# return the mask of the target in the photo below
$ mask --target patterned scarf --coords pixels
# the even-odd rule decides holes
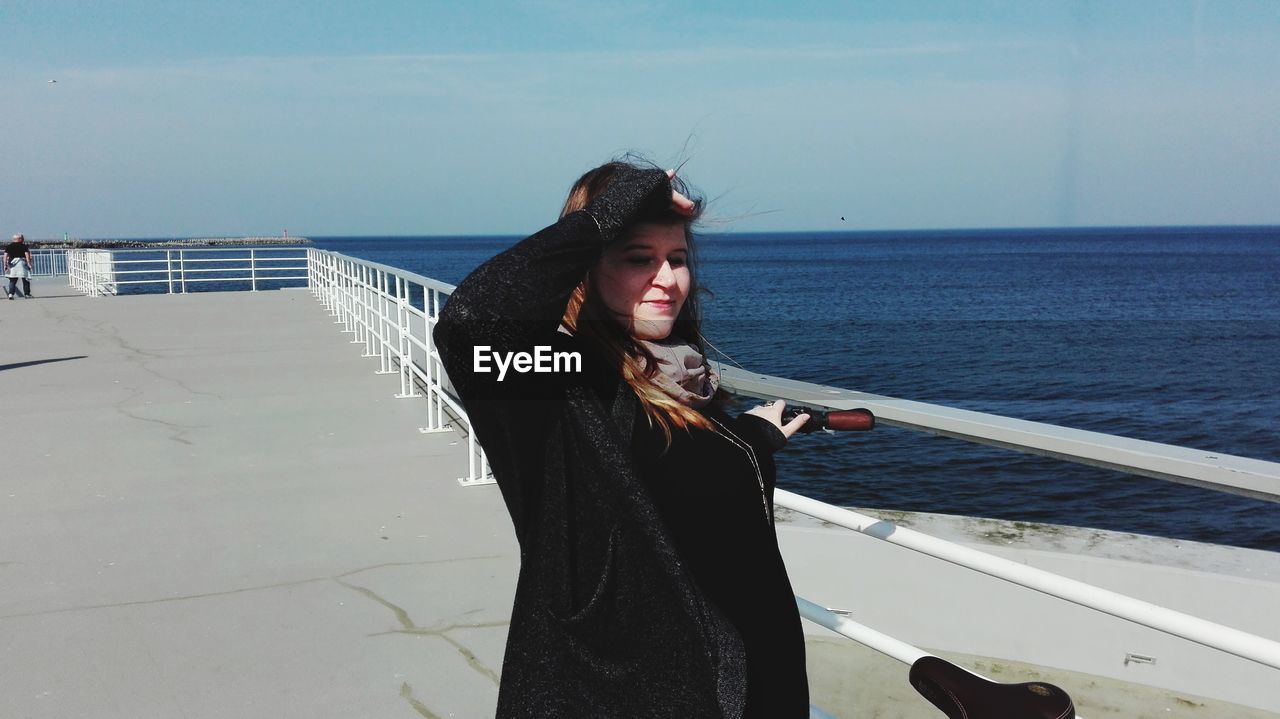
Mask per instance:
[[[703,356],[692,344],[674,339],[651,341],[637,339],[637,343],[646,348],[658,361],[658,371],[653,380],[668,394],[683,404],[698,409],[708,405],[719,386],[719,376],[709,365]]]

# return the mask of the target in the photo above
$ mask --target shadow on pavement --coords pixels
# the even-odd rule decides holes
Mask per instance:
[[[50,363],[74,360],[86,358],[86,355],[75,356],[56,358],[29,361],[0,365],[0,371]]]

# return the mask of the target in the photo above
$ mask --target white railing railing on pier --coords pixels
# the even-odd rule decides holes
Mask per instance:
[[[767,400],[777,399],[826,410],[870,408],[881,423],[1125,472],[1280,503],[1280,464],[1271,462],[1092,432],[790,380],[719,365],[723,387],[736,394]],[[901,526],[779,489],[774,504],[935,558],[1270,667],[1280,670],[1280,642],[1205,620],[905,528]],[[902,660],[900,655],[869,643],[874,648]]]
[[[90,296],[96,297],[115,293],[113,280],[111,251],[105,250],[76,249],[67,251],[66,256],[69,283],[74,288]]]
[[[313,293],[353,338],[351,343],[364,345],[364,357],[379,358],[381,374],[398,374],[400,378],[400,399],[425,395],[426,423],[420,430],[424,433],[450,431],[453,419],[463,423],[468,446],[468,474],[457,481],[464,485],[493,484],[486,456],[469,425],[465,412],[454,397],[432,334],[443,301],[455,288],[451,285],[395,268],[326,251],[308,250],[308,277]]]
[[[828,409],[866,408],[872,411],[880,423],[983,444],[1185,484],[1280,503],[1280,464],[1272,462],[1075,429],[944,406],[894,398],[748,372],[741,369],[718,365],[725,387],[735,393],[768,400],[777,399]]]
[[[266,287],[277,287],[287,284],[300,287],[308,278],[306,260],[307,247],[237,247],[231,248],[173,249],[71,249],[66,251],[66,270],[70,285],[91,296],[119,294],[123,289],[136,287],[145,292],[186,293],[202,289],[247,289],[253,291]]]
[[[721,366],[723,387],[740,395],[783,400],[826,409],[870,408],[882,423],[892,425],[1274,501],[1280,501],[1280,464],[1195,450],[793,381]],[[466,415],[454,397],[431,336],[442,303],[455,288],[451,285],[391,267],[319,250],[310,250],[308,266],[311,287],[357,344],[363,344],[366,356],[380,358],[381,372],[401,375],[401,396],[415,396],[419,386],[427,396],[427,431],[446,429],[445,410],[465,425]],[[921,533],[779,489],[774,499],[777,505],[979,572],[1280,670],[1280,643]],[[908,664],[926,653],[798,597],[797,601],[805,617]],[[464,484],[492,483],[485,457],[468,426],[469,476],[459,481]]]
[[[896,545],[1145,626],[1275,668],[1280,670],[1280,643],[1091,585],[902,527],[890,522],[831,505],[778,488],[775,495],[775,504]]]
[[[59,276],[68,274],[66,250],[62,249],[36,249],[31,251],[32,261],[31,276]]]

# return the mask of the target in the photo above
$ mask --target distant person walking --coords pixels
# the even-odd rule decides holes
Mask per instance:
[[[5,247],[4,264],[9,281],[7,291],[7,298],[12,301],[17,290],[17,281],[21,278],[23,285],[23,296],[31,299],[30,278],[30,272],[32,265],[32,257],[29,246],[25,242],[23,234],[15,234],[10,244]]]

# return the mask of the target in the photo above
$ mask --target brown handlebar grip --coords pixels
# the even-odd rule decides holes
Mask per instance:
[[[875,416],[868,410],[859,408],[850,410],[834,410],[827,414],[827,424],[830,429],[841,431],[867,431],[873,429],[875,425]]]

